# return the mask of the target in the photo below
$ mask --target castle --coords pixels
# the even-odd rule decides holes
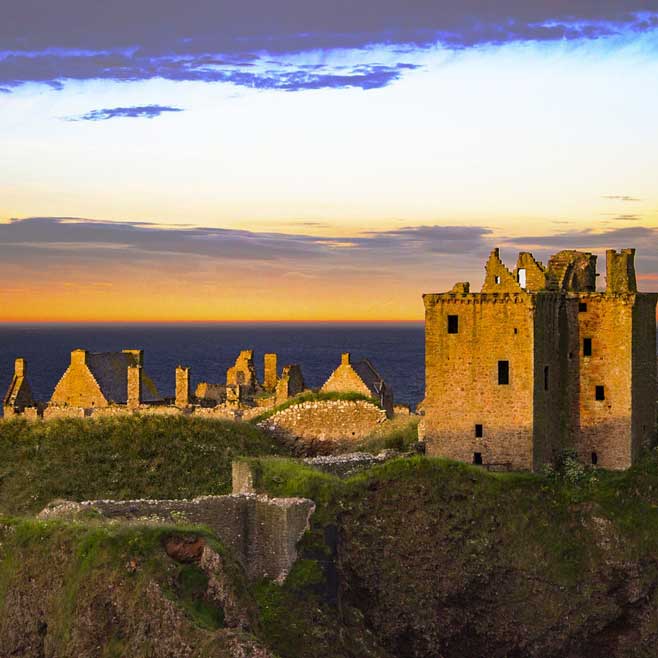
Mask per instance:
[[[546,268],[528,252],[520,253],[514,271],[507,269],[495,248],[487,261],[484,285],[479,293],[470,292],[469,283],[457,283],[450,292],[424,295],[426,338],[426,388],[420,432],[428,453],[503,470],[516,469],[534,470],[549,462],[564,448],[575,449],[581,461],[610,469],[626,469],[634,463],[642,447],[649,445],[654,437],[656,418],[656,305],[658,294],[637,292],[633,249],[606,251],[606,291],[596,291],[596,255],[567,249],[551,257]]]
[[[472,293],[468,282],[457,283],[449,292],[425,295],[426,384],[419,433],[428,454],[482,465],[495,470],[534,470],[552,462],[565,449],[575,450],[581,461],[609,469],[625,469],[634,464],[642,448],[651,445],[656,429],[656,306],[658,294],[637,291],[633,249],[607,250],[605,291],[597,291],[596,255],[568,249],[551,257],[546,267],[527,252],[520,253],[514,271],[509,271],[494,248],[486,264],[485,280],[480,293]],[[14,378],[3,400],[4,417],[48,418],[136,413],[201,415],[242,420],[252,419],[307,390],[300,367],[289,363],[279,374],[276,354],[265,354],[262,382],[258,380],[252,350],[242,350],[222,384],[200,382],[192,396],[189,367],[178,366],[175,375],[175,399],[164,400],[145,371],[143,351],[137,350],[98,354],[76,349],[48,404],[33,401],[24,359],[16,359]],[[364,402],[352,405],[309,402],[279,414],[269,422],[270,429],[322,440],[364,436],[378,424],[395,415],[392,391],[368,360],[353,362],[348,352],[319,391],[356,393],[377,403],[375,409]]]

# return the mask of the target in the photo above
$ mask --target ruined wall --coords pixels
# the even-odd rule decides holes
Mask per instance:
[[[499,249],[495,248],[491,253],[485,267],[485,278],[481,292],[484,293],[520,293],[521,289],[516,279],[515,275],[510,272],[500,258]]]
[[[484,464],[498,464],[520,469],[533,469],[533,464],[534,303],[530,295],[521,292],[498,294],[459,294],[425,295],[426,317],[426,396],[422,406],[424,414],[418,434],[426,441],[428,455],[441,456],[472,463],[478,453]],[[509,361],[509,384],[498,384],[498,361]],[[448,333],[448,315],[458,316],[458,333]],[[476,425],[482,425],[482,438],[476,436]]]
[[[386,421],[386,412],[372,403],[365,401],[330,400],[326,401],[306,402],[289,407],[268,418],[259,425],[263,428],[285,438],[291,438],[306,441],[334,441],[357,440],[369,435],[378,425]]]
[[[216,384],[205,382],[200,382],[195,389],[195,397],[199,400],[205,400],[213,402],[222,402],[226,400],[226,386],[222,384]]]
[[[43,412],[43,420],[52,420],[64,418],[81,418],[90,417],[92,409],[86,409],[82,407],[64,406],[53,406],[47,405]]]
[[[9,388],[3,399],[4,416],[8,417],[13,416],[16,412],[20,413],[24,411],[26,407],[31,407],[35,404],[30,386],[27,377],[27,365],[25,359],[21,358],[15,359],[14,373]]]
[[[297,558],[296,545],[308,527],[310,516],[316,507],[312,500],[298,498],[271,498],[253,495],[228,495],[224,496],[205,496],[187,500],[86,501],[82,503],[62,502],[48,507],[38,516],[43,519],[76,517],[93,510],[108,519],[140,523],[155,523],[204,525],[210,528],[226,546],[232,549],[245,568],[248,577],[252,580],[267,578],[280,581],[284,579]]]
[[[254,392],[258,385],[253,356],[253,350],[242,350],[236,360],[235,365],[227,370],[226,381],[227,387],[233,387],[238,386],[242,387],[249,392]]]
[[[85,408],[108,406],[108,402],[103,395],[97,382],[91,373],[85,362],[86,355],[83,350],[75,350],[71,355],[71,363],[58,383],[51,398],[51,403],[58,405],[69,405]]]
[[[355,371],[350,363],[350,358],[349,354],[343,354],[341,363],[321,388],[321,392],[355,392],[369,397],[374,395]]]
[[[281,378],[276,385],[276,389],[274,403],[277,405],[281,404],[290,398],[302,393],[305,389],[305,385],[301,370],[298,365],[292,364],[284,367]]]

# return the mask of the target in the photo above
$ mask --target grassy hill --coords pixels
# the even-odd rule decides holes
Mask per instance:
[[[284,454],[283,449],[253,425],[226,421],[177,417],[162,417],[145,415],[100,419],[67,419],[42,423],[30,423],[20,420],[0,423],[0,513],[11,514],[36,513],[54,498],[78,500],[108,498],[183,498],[206,494],[224,494],[230,492],[232,460],[241,455],[269,455]]]

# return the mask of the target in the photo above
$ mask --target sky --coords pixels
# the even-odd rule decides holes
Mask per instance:
[[[0,7],[0,321],[422,321],[422,293],[448,290],[455,281],[469,280],[478,291],[488,251],[497,246],[511,267],[519,250],[531,250],[540,260],[563,248],[581,248],[603,255],[606,248],[636,247],[640,289],[658,291],[658,0],[431,1],[425,0],[277,0],[175,2],[171,0],[2,0]]]

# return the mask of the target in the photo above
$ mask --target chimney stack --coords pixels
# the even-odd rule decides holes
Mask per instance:
[[[190,367],[180,365],[176,367],[175,378],[175,405],[180,408],[187,407],[190,403]]]
[[[268,353],[264,355],[264,377],[263,386],[268,391],[272,391],[276,388],[278,380],[278,359],[276,353]]]
[[[137,408],[142,404],[143,374],[143,370],[142,365],[129,365],[127,369],[127,406],[132,409]]]
[[[634,261],[635,249],[622,249],[619,254],[614,249],[606,251],[606,293],[630,293],[637,292],[636,278]]]
[[[27,366],[26,362],[24,358],[17,358],[15,361],[15,372],[14,370],[15,377],[25,377],[27,373]]]

